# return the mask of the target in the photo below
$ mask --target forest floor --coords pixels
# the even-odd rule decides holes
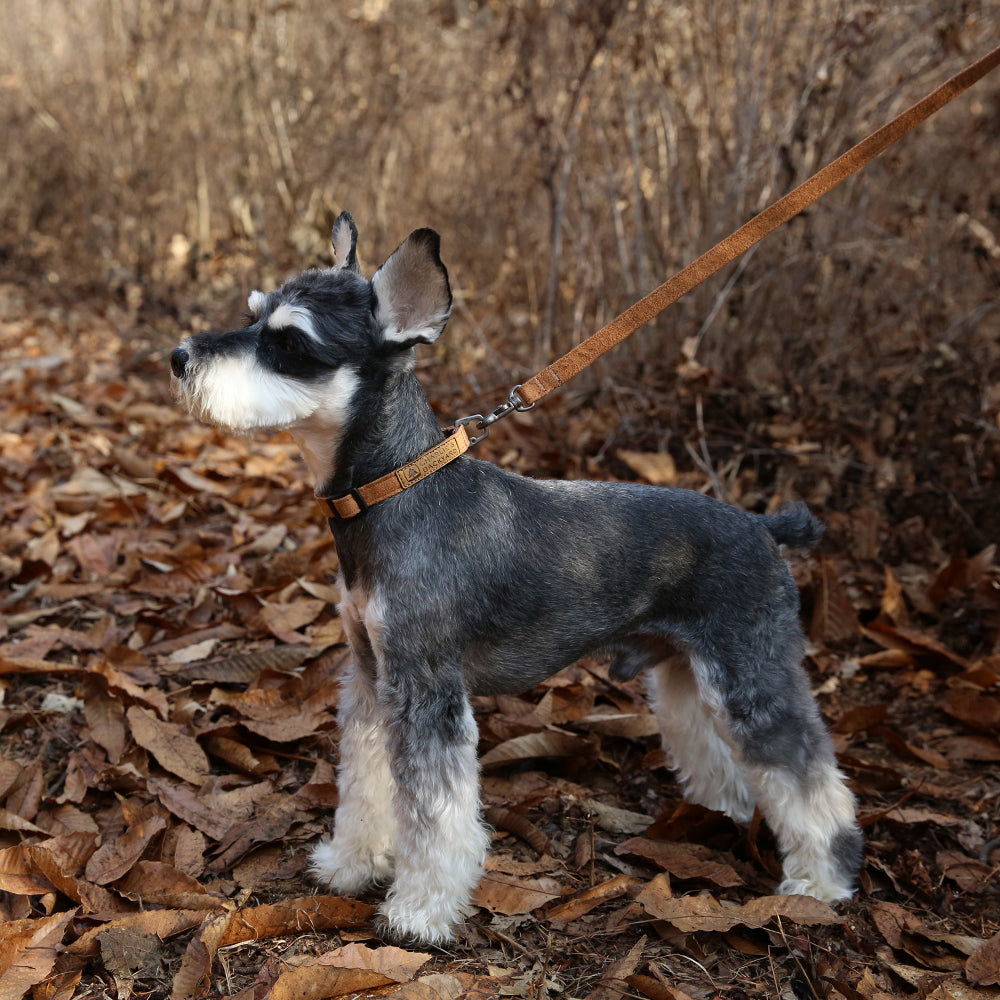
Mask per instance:
[[[999,536],[997,400],[983,402],[984,373],[946,350],[906,357],[850,387],[769,396],[695,366],[622,367],[600,386],[570,392],[498,427],[480,453],[529,475],[634,479],[706,489],[753,510],[801,495],[829,524],[818,552],[793,560],[810,641],[807,667],[857,798],[867,840],[861,892],[839,908],[772,895],[780,874],[770,833],[682,803],[638,683],[616,683],[601,662],[582,662],[519,697],[477,698],[486,817],[497,833],[475,910],[454,947],[426,952],[383,946],[369,921],[379,895],[352,902],[323,894],[304,877],[308,845],[329,830],[337,798],[337,679],[347,655],[337,610],[337,555],[290,440],[234,440],[195,422],[170,399],[167,352],[182,334],[166,315],[138,320],[123,306],[72,304],[11,281],[0,287],[0,498],[4,538],[0,562],[0,989],[2,998],[395,996],[733,998],[966,998],[1000,995],[1000,591],[993,540]],[[505,385],[475,399],[458,377],[430,392],[444,421],[503,397]]]

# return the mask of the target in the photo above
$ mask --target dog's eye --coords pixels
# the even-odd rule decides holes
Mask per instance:
[[[276,348],[282,352],[291,353],[295,353],[298,346],[298,338],[293,329],[282,327],[281,328],[268,330],[269,338]]]

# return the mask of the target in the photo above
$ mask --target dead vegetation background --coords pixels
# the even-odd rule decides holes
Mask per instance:
[[[186,330],[235,324],[248,292],[328,257],[329,224],[343,207],[355,214],[369,271],[415,226],[440,230],[457,306],[442,348],[422,360],[422,374],[443,419],[494,405],[517,383],[996,41],[997,1],[702,3],[518,0],[509,3],[154,0],[3,0],[0,39],[0,495],[3,541],[0,581],[0,990],[3,996],[327,996],[379,992],[410,996],[971,997],[998,993],[997,785],[1000,596],[997,589],[1000,233],[1000,82],[988,79],[856,178],[695,293],[534,414],[507,423],[483,447],[489,457],[531,474],[632,478],[697,487],[756,510],[793,494],[809,500],[830,524],[820,556],[799,566],[816,685],[858,792],[870,842],[862,896],[840,912],[788,908],[771,896],[774,857],[766,829],[743,830],[680,804],[636,688],[612,683],[601,664],[585,663],[521,698],[480,700],[486,803],[499,838],[466,941],[435,957],[376,947],[363,904],[316,896],[301,876],[305,844],[327,828],[336,797],[336,675],[345,652],[336,611],[336,557],[290,443],[233,441],[194,424],[170,402],[165,357]]]

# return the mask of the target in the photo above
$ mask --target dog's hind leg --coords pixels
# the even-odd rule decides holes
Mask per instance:
[[[724,712],[719,697],[711,688],[701,689],[686,653],[678,652],[660,661],[648,671],[647,682],[651,704],[658,721],[665,750],[689,801],[723,812],[738,822],[748,822],[754,813],[754,793],[747,784],[746,775],[735,758],[732,745],[725,740]]]
[[[431,671],[426,662],[395,662],[389,655],[379,686],[380,697],[389,712],[390,754],[395,782],[395,804],[397,827],[396,877],[380,910],[379,929],[391,938],[440,944],[454,937],[454,925],[468,914],[471,894],[481,875],[489,843],[488,832],[481,819],[479,804],[478,731],[459,671],[447,668]]]
[[[719,692],[734,747],[763,815],[776,835],[783,860],[784,878],[778,893],[810,895],[830,903],[852,897],[861,860],[862,838],[856,821],[854,799],[836,765],[832,742],[809,690],[808,678],[799,659],[800,640],[794,633],[783,636],[770,629],[765,640],[756,643],[752,634],[737,653],[731,650],[724,669],[710,661],[696,661],[695,669],[703,683]]]
[[[347,669],[341,683],[338,719],[340,733],[338,779],[339,804],[332,838],[318,843],[312,852],[310,871],[315,880],[342,893],[355,894],[374,884],[388,881],[392,876],[395,835],[395,817],[392,807],[394,785],[388,760],[385,714],[376,697],[374,654],[354,608],[346,603],[342,607],[342,616],[356,659]]]
[[[759,802],[766,819],[776,834],[783,859],[783,880],[778,889],[779,894],[810,895],[830,903],[851,898],[855,890],[863,845],[861,832],[856,822],[854,800],[832,758],[819,753],[804,773],[780,766],[757,766],[752,769],[752,780],[758,789]]]

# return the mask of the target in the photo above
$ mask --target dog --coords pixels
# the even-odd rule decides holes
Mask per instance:
[[[441,443],[443,434],[414,372],[415,346],[435,342],[449,318],[453,299],[435,231],[415,230],[367,280],[359,271],[356,226],[346,211],[333,226],[334,267],[307,270],[268,294],[251,293],[247,326],[221,334],[201,333],[184,339],[170,357],[176,393],[194,416],[230,432],[289,430],[299,446],[321,497],[355,500],[347,517],[326,506],[340,561],[343,624],[353,655],[342,681],[339,708],[339,803],[332,837],[312,849],[310,874],[339,893],[357,894],[378,883],[391,883],[377,917],[379,934],[438,946],[452,939],[483,870],[490,834],[481,817],[476,727],[468,696],[523,691],[587,654],[608,654],[617,679],[645,673],[665,747],[689,799],[745,823],[759,807],[776,836],[783,860],[782,894],[805,894],[830,902],[851,898],[863,848],[854,805],[804,672],[798,593],[779,546],[810,548],[823,529],[802,503],[767,516],[748,513],[697,492],[627,483],[536,481],[462,454],[391,498],[369,506],[357,490]]]

